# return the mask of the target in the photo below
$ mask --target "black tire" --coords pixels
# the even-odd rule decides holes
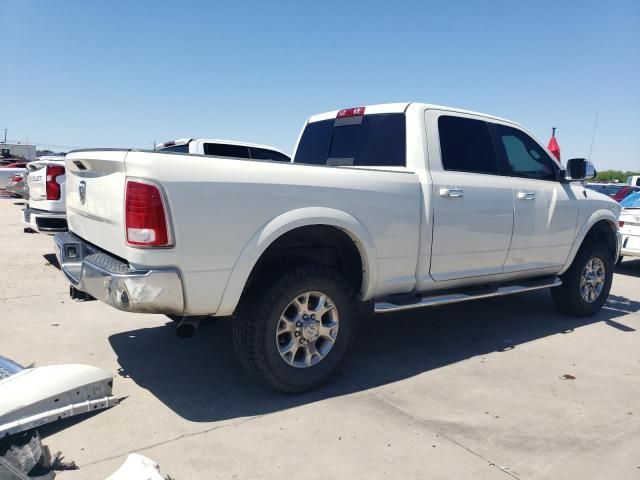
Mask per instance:
[[[590,317],[597,313],[605,303],[609,294],[612,282],[614,265],[614,256],[607,246],[595,242],[591,242],[581,247],[571,266],[561,277],[563,285],[551,289],[552,298],[557,308],[564,313],[579,317]],[[604,263],[605,275],[603,288],[598,297],[592,302],[586,301],[581,292],[580,285],[583,272],[588,262],[595,258],[599,258]]]
[[[243,298],[234,317],[233,324],[233,340],[236,353],[241,363],[250,374],[272,388],[287,393],[300,393],[316,388],[328,380],[344,358],[355,333],[356,325],[356,307],[355,296],[350,285],[336,270],[320,265],[304,265],[292,269],[272,282],[257,283],[252,286],[252,292]],[[276,331],[281,321],[281,317],[290,303],[305,293],[310,291],[320,292],[328,296],[337,310],[339,320],[336,338],[326,356],[313,365],[301,368],[290,365],[280,354],[276,338]],[[292,342],[297,340],[292,337]]]

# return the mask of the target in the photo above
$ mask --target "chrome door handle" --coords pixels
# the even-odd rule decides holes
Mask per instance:
[[[440,188],[439,193],[441,197],[445,197],[456,198],[463,197],[463,190],[459,188]]]
[[[535,200],[536,196],[534,192],[518,192],[517,194],[517,198],[521,200]]]

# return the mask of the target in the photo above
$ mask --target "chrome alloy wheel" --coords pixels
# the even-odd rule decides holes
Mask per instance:
[[[315,365],[325,358],[332,348],[337,337],[339,325],[339,317],[337,307],[330,297],[318,291],[310,291],[299,295],[289,303],[282,313],[278,322],[276,334],[276,344],[282,359],[290,365],[297,368],[305,368]]]
[[[604,287],[605,279],[605,266],[603,261],[599,257],[594,257],[587,262],[581,276],[580,283],[580,290],[582,297],[586,302],[591,303],[598,299]]]

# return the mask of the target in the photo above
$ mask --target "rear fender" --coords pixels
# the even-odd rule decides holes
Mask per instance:
[[[354,242],[361,256],[364,270],[361,297],[364,301],[369,299],[375,287],[377,276],[377,255],[373,238],[367,228],[353,216],[343,211],[324,207],[308,207],[287,212],[273,219],[252,236],[243,249],[235,264],[226,287],[221,303],[216,315],[221,316],[232,314],[238,304],[245,285],[253,269],[262,255],[272,243],[284,234],[297,228],[313,225],[325,225],[337,227],[344,231]]]

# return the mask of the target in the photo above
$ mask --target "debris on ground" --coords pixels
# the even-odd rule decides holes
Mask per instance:
[[[55,471],[68,470],[74,470],[78,468],[74,462],[66,462],[60,452],[51,457],[48,447],[42,445],[39,434],[36,430],[31,430],[0,439],[0,480],[51,480],[55,478]]]
[[[128,455],[125,461],[114,473],[109,476],[106,480],[172,480],[169,476],[165,477],[161,474],[159,466],[152,460],[142,455],[135,453],[133,453]]]
[[[120,402],[112,394],[113,376],[106,371],[93,366],[77,364],[56,365],[37,367],[31,366],[26,368],[0,355],[0,438],[35,428],[45,424],[66,418],[111,407]]]
[[[576,377],[570,374],[565,374],[560,377],[561,380],[575,380],[576,378]]]

